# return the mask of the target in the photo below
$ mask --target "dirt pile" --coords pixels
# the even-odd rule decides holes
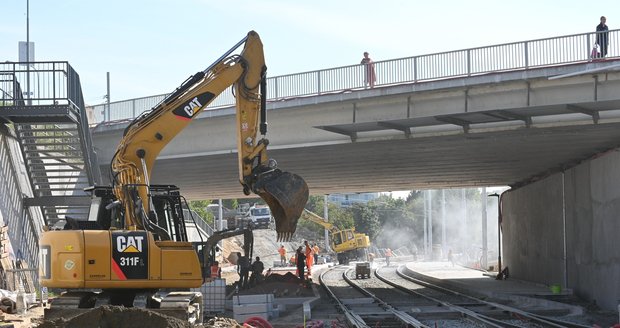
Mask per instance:
[[[313,297],[314,293],[310,285],[301,281],[298,277],[291,273],[287,273],[283,275],[279,274],[271,274],[264,279],[264,280],[248,289],[239,290],[239,295],[273,294],[276,298],[297,297]],[[233,287],[229,285],[228,292],[231,293],[234,291]]]
[[[37,327],[40,328],[58,328],[62,327],[71,328],[89,327],[110,328],[181,328],[192,327],[189,323],[176,318],[163,315],[149,310],[136,308],[129,308],[105,305],[69,319],[60,318],[50,321],[45,321]]]
[[[297,284],[302,282],[299,278],[299,277],[289,272],[283,275],[279,274],[272,274],[268,275],[265,279],[265,282],[271,282],[290,283]]]

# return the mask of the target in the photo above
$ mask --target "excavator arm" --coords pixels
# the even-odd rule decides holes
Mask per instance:
[[[331,223],[328,222],[323,218],[313,212],[310,211],[306,209],[304,209],[302,213],[302,218],[303,218],[309,221],[319,224],[332,233],[337,233],[341,231]]]
[[[259,130],[264,137],[266,132],[265,101],[266,79],[266,69],[262,44],[257,33],[251,30],[246,37],[205,70],[189,77],[185,82],[159,104],[134,120],[126,129],[111,163],[115,195],[118,200],[117,204],[124,213],[124,228],[131,230],[149,230],[164,240],[170,238],[164,229],[156,224],[157,220],[149,194],[150,178],[155,161],[162,149],[181,131],[214,99],[232,84],[236,98],[236,112],[239,179],[245,194],[256,193],[270,206],[275,219],[279,239],[288,240],[295,231],[297,222],[308,197],[308,187],[300,176],[279,170],[276,163],[267,156],[268,139],[257,137]],[[243,44],[244,48],[240,55],[230,54]]]

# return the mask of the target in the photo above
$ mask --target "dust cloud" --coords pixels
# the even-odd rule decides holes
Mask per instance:
[[[409,200],[409,210],[413,215],[413,224],[407,224],[396,218],[385,222],[375,239],[375,245],[380,248],[389,247],[394,250],[404,247],[416,256],[418,260],[447,261],[450,256],[455,263],[472,267],[488,269],[497,263],[498,228],[498,218],[497,197],[487,196],[496,192],[500,193],[507,188],[477,188],[467,189],[427,190],[419,192],[417,198]],[[484,262],[483,252],[485,241],[487,251],[486,266]],[[483,222],[486,222],[486,233],[483,233]]]

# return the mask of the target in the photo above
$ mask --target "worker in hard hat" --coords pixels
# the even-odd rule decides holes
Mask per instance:
[[[305,248],[306,265],[308,269],[308,274],[310,277],[311,273],[311,269],[314,262],[313,250],[307,240],[305,242],[304,240]]]

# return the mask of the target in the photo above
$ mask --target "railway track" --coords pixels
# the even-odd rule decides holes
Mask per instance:
[[[584,325],[563,321],[495,302],[490,302],[469,296],[410,277],[404,273],[403,267],[382,267],[376,270],[370,279],[355,279],[354,269],[344,266],[336,266],[323,273],[320,277],[320,282],[335,302],[351,327],[580,327],[591,327]]]
[[[352,270],[347,266],[336,266],[327,270],[320,275],[319,280],[321,285],[335,302],[338,309],[343,314],[348,325],[352,327],[364,328],[377,327],[387,328],[416,327],[429,327],[419,323],[416,319],[401,311],[395,309],[385,302],[379,302],[374,298],[369,296],[351,282]]]

